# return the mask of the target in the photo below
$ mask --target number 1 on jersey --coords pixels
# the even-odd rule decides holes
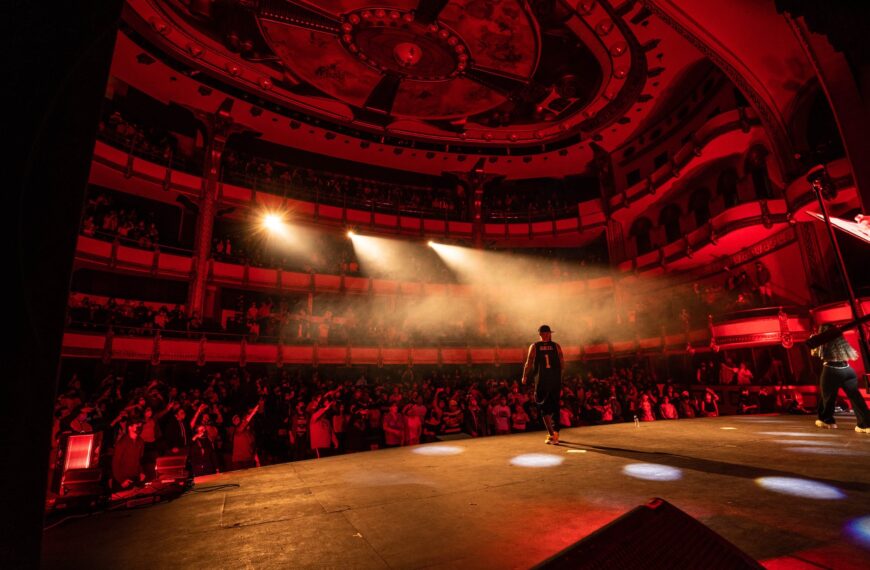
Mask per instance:
[[[545,354],[545,366],[547,369],[551,368],[548,354]]]

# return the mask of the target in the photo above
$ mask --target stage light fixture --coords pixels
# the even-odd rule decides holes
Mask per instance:
[[[282,230],[284,226],[284,222],[283,218],[279,215],[274,213],[268,213],[263,216],[262,221],[263,227],[271,232],[276,233]]]
[[[430,240],[427,243],[428,247],[435,248],[433,247],[437,244],[434,241]]]
[[[347,234],[347,237],[352,239],[353,238],[357,235],[356,234],[353,230],[348,230],[346,236]]]

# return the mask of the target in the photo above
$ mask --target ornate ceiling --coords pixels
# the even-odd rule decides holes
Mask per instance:
[[[355,139],[421,150],[420,157],[403,156],[403,166],[410,169],[439,153],[524,157],[550,155],[558,173],[579,173],[591,157],[590,139],[612,149],[626,140],[653,106],[653,101],[687,67],[703,56],[638,2],[628,1],[615,7],[604,0],[565,2],[561,0],[384,0],[374,3],[363,0],[129,0],[124,19],[140,46],[153,48],[189,66],[188,77],[201,73],[302,115],[302,122]],[[293,145],[291,133],[281,133],[261,129],[264,138]],[[137,70],[116,68],[117,75],[135,78]],[[163,100],[178,98],[166,92]],[[503,158],[502,163],[522,162]]]

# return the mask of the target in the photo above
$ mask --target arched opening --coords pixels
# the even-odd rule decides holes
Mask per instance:
[[[758,145],[751,148],[747,156],[745,166],[745,170],[752,182],[756,198],[760,200],[765,200],[773,197],[772,190],[772,186],[768,174],[766,161],[769,151],[763,146]]]
[[[636,220],[632,225],[630,235],[634,237],[638,256],[647,253],[653,249],[651,238],[652,223],[648,218],[644,217]]]
[[[659,225],[665,228],[666,243],[671,243],[681,238],[682,234],[680,226],[680,218],[682,213],[679,207],[675,204],[671,204],[666,206],[661,210],[659,218]]]
[[[806,137],[808,148],[814,163],[824,163],[845,156],[845,152],[836,121],[824,93],[820,90],[816,94],[810,106],[806,127]]]
[[[732,167],[726,167],[719,175],[717,182],[717,194],[722,198],[725,209],[735,206],[739,202],[738,187],[738,177],[736,169]]]
[[[821,163],[825,163],[845,156],[845,151],[835,117],[831,109],[827,98],[817,82],[811,82],[796,99],[795,110],[790,117],[789,126],[800,161],[807,168]]]
[[[691,195],[689,203],[689,210],[694,213],[696,227],[700,227],[708,222],[711,216],[710,207],[710,191],[706,188],[698,188]]]

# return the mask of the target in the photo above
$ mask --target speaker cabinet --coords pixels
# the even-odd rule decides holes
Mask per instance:
[[[536,566],[536,568],[552,570],[561,569],[627,570],[665,568],[717,570],[762,569],[761,565],[728,541],[692,517],[662,499],[657,498],[644,505],[635,508],[576,543]]]

